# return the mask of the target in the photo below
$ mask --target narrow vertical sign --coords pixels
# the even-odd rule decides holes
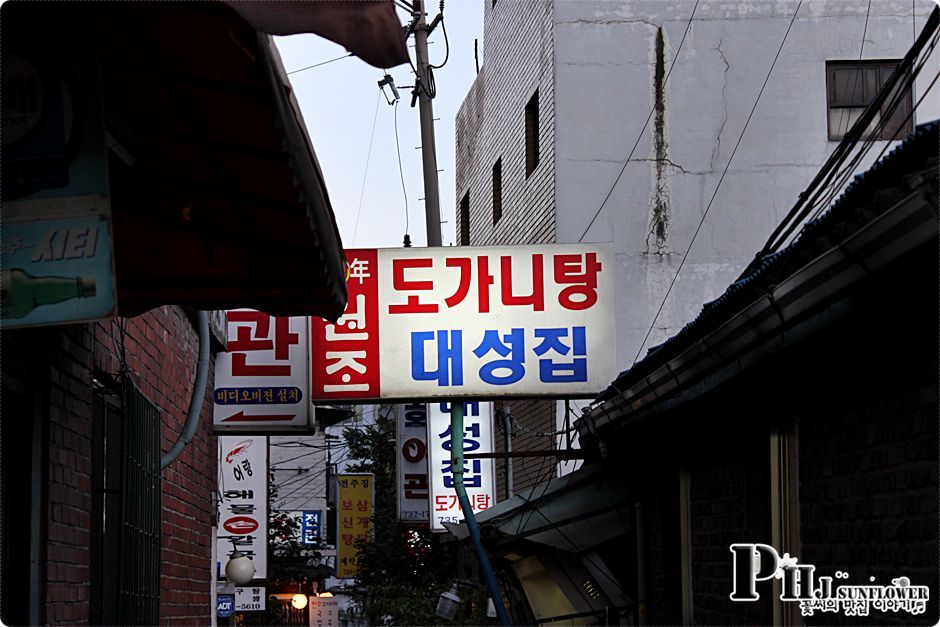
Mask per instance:
[[[339,603],[337,598],[330,596],[319,596],[315,597],[310,597],[310,606],[309,623],[310,627],[338,627],[339,623],[339,617],[338,615]]]
[[[398,508],[399,520],[406,522],[429,522],[429,492],[427,446],[427,405],[423,403],[410,403],[398,406],[397,425],[397,445]]]
[[[220,500],[217,512],[217,552],[220,562],[220,570],[224,574],[225,565],[235,549],[252,559],[255,569],[254,579],[265,579],[267,558],[267,481],[268,473],[267,440],[266,436],[218,436],[219,459],[218,466],[220,493]]]
[[[311,367],[312,382],[311,393],[315,399],[379,398],[381,394],[379,359],[379,304],[377,250],[346,250],[348,269],[347,286],[348,300],[344,313],[334,324],[315,317],[311,318],[311,342],[319,348],[313,355]]]
[[[355,543],[371,538],[374,491],[374,479],[372,474],[358,474],[351,473],[337,475],[337,543],[336,574],[338,578],[354,578],[358,570],[358,549]]]
[[[430,486],[430,514],[432,531],[445,531],[444,523],[459,523],[464,519],[454,486],[451,458],[451,440],[450,403],[433,403],[428,405],[428,459]],[[495,463],[493,459],[465,459],[463,466],[465,487],[474,513],[478,513],[491,507],[495,501]],[[494,441],[493,430],[493,403],[472,403],[465,403],[464,434],[464,453],[480,453],[493,452]]]

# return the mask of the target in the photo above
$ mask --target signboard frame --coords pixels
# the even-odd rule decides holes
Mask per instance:
[[[616,344],[614,272],[617,263],[610,243],[499,247],[466,247],[347,250],[349,273],[347,284],[350,297],[345,314],[335,323],[311,319],[311,396],[314,402],[439,399],[523,398],[594,398],[618,375],[617,355],[609,347]]]
[[[224,567],[233,547],[233,536],[239,550],[251,558],[255,568],[254,579],[262,580],[267,578],[268,528],[268,475],[269,471],[267,437],[258,435],[219,435],[218,440],[218,482],[220,489],[217,511],[216,547],[220,573],[224,578]]]
[[[373,473],[338,473],[336,477],[336,506],[335,510],[336,550],[335,577],[340,579],[351,578],[355,577],[357,569],[343,563],[343,559],[358,559],[358,552],[355,547],[355,542],[362,538],[374,539],[372,519],[374,514],[375,494],[375,479]],[[343,541],[343,531],[342,520],[344,509],[344,494],[349,494],[350,487],[342,487],[344,478],[350,481],[359,478],[369,478],[369,486],[368,511],[368,524],[364,535],[360,534],[352,538],[352,542],[348,544]]]
[[[213,427],[216,434],[230,433],[268,435],[283,433],[315,433],[315,411],[309,395],[310,363],[309,317],[280,317],[249,309],[226,311],[227,338],[226,351],[217,356],[215,366],[215,388],[213,392]]]

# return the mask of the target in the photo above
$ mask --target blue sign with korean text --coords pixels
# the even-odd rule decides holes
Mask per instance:
[[[301,543],[306,545],[319,544],[320,540],[321,510],[302,511],[301,530]]]

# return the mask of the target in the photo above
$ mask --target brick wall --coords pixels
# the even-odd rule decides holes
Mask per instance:
[[[456,171],[457,207],[468,192],[470,201],[470,245],[545,243],[554,241],[554,104],[552,3],[541,0],[513,0],[508,2],[484,3],[484,46],[483,66],[456,117]],[[539,165],[526,177],[525,106],[537,89],[539,104]],[[492,168],[498,159],[502,159],[502,218],[493,225]],[[458,243],[462,220],[458,210],[456,230]]]
[[[690,495],[693,605],[695,622],[701,624],[727,625],[734,624],[771,624],[771,594],[763,593],[758,601],[751,603],[734,603],[729,598],[733,577],[730,545],[737,542],[751,542],[771,544],[771,518],[769,446],[766,431],[750,434],[728,434],[727,439],[736,439],[735,443],[710,441],[705,449],[708,456],[690,465]]]
[[[873,611],[867,619],[831,614],[806,619],[807,624],[936,624],[940,613],[936,592],[940,583],[938,490],[940,425],[937,420],[938,398],[936,251],[935,243],[897,273],[883,277],[885,289],[873,291],[859,307],[864,314],[850,325],[844,324],[834,340],[821,346],[824,355],[837,356],[841,367],[833,367],[836,357],[827,358],[820,366],[823,389],[803,402],[799,410],[800,516],[801,537],[800,560],[817,565],[817,577],[841,570],[850,575],[842,584],[868,584],[889,585],[892,578],[907,576],[914,585],[927,585],[932,591],[925,615]]]
[[[45,623],[52,625],[88,625],[91,590],[90,579],[91,469],[92,389],[92,339],[93,329],[91,325],[73,325],[54,331],[39,331],[32,337],[48,347],[48,401],[47,452],[48,468],[46,493],[45,594]]]
[[[484,2],[484,46],[483,66],[456,117],[456,206],[469,193],[470,245],[554,243],[554,103],[552,3],[541,0],[513,0],[504,2]],[[555,431],[555,402],[514,401],[506,404],[518,424],[513,437],[513,450],[543,450],[552,448],[552,438],[533,434]],[[554,458],[518,458],[513,461],[514,491],[525,490],[556,476]],[[539,164],[530,175],[526,177],[525,107],[537,89],[539,106]],[[499,158],[502,171],[502,218],[493,225],[492,168]],[[506,499],[504,463],[497,462],[497,499]],[[505,438],[499,425],[496,443],[497,450],[504,450]],[[462,226],[460,211],[457,211],[457,242]]]
[[[210,376],[199,425],[193,440],[170,466],[162,472],[162,523],[160,624],[185,625],[205,624],[209,621],[210,597],[212,498],[216,477],[216,443],[211,433],[212,415],[211,393],[214,369],[210,363]],[[163,306],[138,317],[121,320],[126,326],[124,345],[128,367],[142,393],[161,409],[162,424],[162,451],[167,451],[176,440],[185,422],[193,383],[198,352],[198,335],[186,315],[179,307]],[[120,342],[119,322],[107,322],[96,326],[96,365],[107,372],[117,372],[120,365],[118,357]]]

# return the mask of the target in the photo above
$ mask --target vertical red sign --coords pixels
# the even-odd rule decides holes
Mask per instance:
[[[358,398],[378,398],[380,393],[379,338],[379,302],[377,250],[373,249],[346,250],[349,269],[347,281],[348,303],[343,315],[334,325],[320,318],[311,318],[311,366],[312,378],[311,397],[315,400]]]

